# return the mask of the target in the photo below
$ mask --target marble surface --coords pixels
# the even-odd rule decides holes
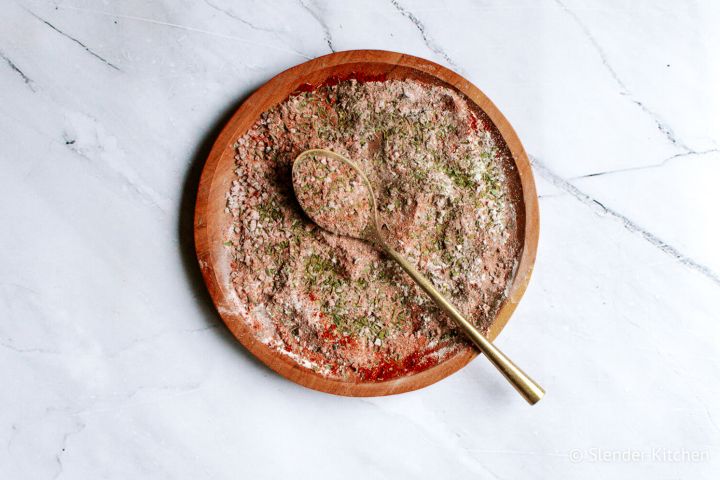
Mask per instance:
[[[280,478],[712,478],[720,468],[720,249],[717,184],[720,173],[720,8],[715,1],[413,1],[293,2],[12,0],[2,2],[0,35],[0,476],[5,479]],[[538,262],[527,295],[497,342],[549,390],[545,400],[530,409],[481,357],[454,376],[421,391],[388,398],[353,399],[324,395],[287,382],[250,357],[219,324],[198,274],[191,242],[192,202],[202,160],[222,121],[248,93],[283,69],[328,52],[357,48],[379,48],[417,54],[453,68],[484,90],[512,122],[535,164],[542,218]]]

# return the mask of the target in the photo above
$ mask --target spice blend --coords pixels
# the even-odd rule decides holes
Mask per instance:
[[[470,106],[466,98],[452,89],[411,80],[367,81],[348,80],[299,93],[267,111],[236,143],[236,177],[227,196],[227,210],[234,220],[226,244],[232,253],[231,279],[239,300],[242,315],[258,340],[324,377],[349,381],[382,381],[423,371],[472,346],[455,326],[394,262],[363,241],[321,230],[305,216],[293,195],[291,168],[296,155],[309,148],[327,148],[354,160],[366,173],[377,195],[379,223],[387,242],[417,266],[477,327],[486,332],[505,298],[522,248],[522,210],[516,169],[503,140],[482,112]],[[348,213],[349,231],[364,221]]]
[[[366,238],[367,229],[371,227],[371,215],[370,193],[358,172],[352,167],[344,162],[318,154],[295,163],[292,170],[294,191],[300,205],[310,218],[322,228],[341,235],[347,235],[357,238]]]

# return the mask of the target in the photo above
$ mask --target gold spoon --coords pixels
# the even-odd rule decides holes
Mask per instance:
[[[378,226],[376,199],[373,189],[367,177],[359,166],[345,157],[329,150],[319,149],[305,150],[295,159],[292,169],[293,188],[300,205],[309,217],[322,228],[333,233],[354,237],[368,242],[380,248],[391,258],[396,261],[419,286],[456,322],[479,349],[529,403],[534,404],[544,396],[544,390],[528,376],[497,348],[477,329],[433,286],[431,282],[402,256],[387,244]],[[363,228],[351,229],[355,215],[362,214],[348,205],[325,205],[323,199],[317,198],[317,191],[310,191],[309,184],[303,182],[306,178],[302,168],[313,168],[313,165],[307,165],[303,162],[311,161],[321,163],[323,158],[336,160],[348,166],[356,172],[360,180],[343,191],[344,197],[338,199],[341,203],[351,197],[353,188],[360,186],[366,189],[365,199],[369,207]],[[334,221],[338,214],[344,216],[344,222]],[[328,170],[327,159],[321,168]],[[321,183],[320,188],[328,189],[328,185]],[[325,215],[329,210],[331,215]]]

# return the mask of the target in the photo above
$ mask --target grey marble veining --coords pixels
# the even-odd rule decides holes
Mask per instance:
[[[0,347],[0,477],[5,478],[354,478],[711,478],[720,468],[720,306],[720,216],[716,213],[720,157],[720,7],[717,2],[448,1],[444,2],[402,0],[343,2],[300,0],[275,2],[30,0],[4,2],[0,21]],[[449,66],[480,87],[510,119],[533,161],[541,207],[541,238],[531,287],[497,343],[547,387],[547,398],[529,409],[482,358],[431,388],[394,397],[358,399],[329,396],[288,383],[252,358],[228,333],[215,314],[200,279],[192,250],[192,202],[202,162],[221,124],[246,95],[280,71],[318,55],[355,48],[378,48],[415,54]]]

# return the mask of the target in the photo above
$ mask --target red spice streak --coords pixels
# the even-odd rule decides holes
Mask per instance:
[[[326,80],[319,84],[315,85],[308,83],[303,83],[297,86],[295,90],[291,95],[291,96],[299,93],[310,92],[322,86],[333,86],[338,84],[343,81],[353,79],[363,83],[366,82],[382,82],[387,80],[387,74],[383,73],[377,74],[367,74],[359,72],[354,72],[347,75],[337,75],[329,77]]]
[[[377,366],[370,368],[359,368],[357,373],[363,380],[370,381],[382,381],[408,374],[420,372],[438,364],[438,358],[429,355],[437,351],[439,347],[434,348],[415,352],[400,361],[382,360]]]
[[[470,114],[469,116],[469,120],[470,126],[473,131],[477,131],[478,125],[477,123],[477,119],[474,114]]]
[[[350,336],[343,335],[338,333],[335,325],[333,323],[327,327],[320,336],[324,340],[330,340],[336,343],[340,347],[352,347],[357,346],[357,341],[354,337]]]
[[[333,323],[333,325],[328,326],[321,335],[322,340],[333,339],[336,337],[336,327]]]
[[[471,113],[468,118],[469,118],[469,125],[472,131],[479,131],[477,130],[486,131],[492,131],[491,124],[484,118],[479,118],[473,113]]]
[[[310,92],[316,89],[316,86],[313,85],[308,83],[303,83],[298,86],[293,93],[294,94],[306,92]]]

